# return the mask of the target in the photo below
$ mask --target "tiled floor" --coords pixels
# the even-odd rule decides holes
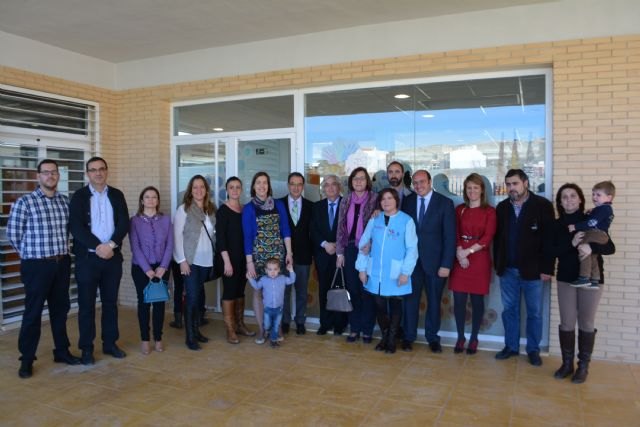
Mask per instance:
[[[44,328],[33,377],[25,381],[17,377],[17,329],[0,334],[0,426],[228,425],[431,426],[640,426],[640,366],[593,361],[588,382],[580,386],[553,379],[552,374],[559,364],[559,357],[546,357],[541,368],[530,367],[524,357],[499,362],[487,351],[474,356],[456,355],[447,347],[443,354],[433,355],[425,345],[417,345],[412,353],[383,354],[373,351],[373,345],[345,343],[344,337],[317,336],[311,330],[304,336],[289,335],[279,350],[256,345],[247,337],[237,346],[224,342],[221,322],[216,321],[202,329],[212,340],[199,352],[188,351],[183,343],[183,331],[165,328],[166,352],[140,355],[135,310],[121,307],[121,347],[129,353],[127,359],[117,360],[96,352],[97,363],[91,367],[54,364],[51,355],[52,344],[48,325]],[[76,317],[69,320],[69,330],[73,343],[78,339]]]

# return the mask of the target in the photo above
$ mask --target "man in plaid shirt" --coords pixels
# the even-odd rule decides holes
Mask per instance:
[[[33,362],[36,358],[36,352],[41,332],[41,318],[45,301],[48,303],[50,321],[55,347],[53,351],[55,362],[75,365],[80,363],[80,359],[69,352],[69,341],[66,328],[67,316],[70,306],[69,292],[70,278],[70,262],[68,241],[69,198],[57,191],[59,176],[58,165],[54,160],[44,159],[37,166],[39,187],[32,192],[19,198],[12,206],[7,225],[7,236],[13,246],[19,254],[21,261],[21,277],[25,290],[25,304],[18,345],[21,356],[21,365],[18,373],[21,378],[30,378],[33,372]]]

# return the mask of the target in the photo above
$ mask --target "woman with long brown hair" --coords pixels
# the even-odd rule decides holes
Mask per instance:
[[[210,188],[206,179],[201,175],[195,175],[190,179],[183,198],[183,203],[177,210],[174,219],[174,259],[180,266],[180,271],[184,279],[185,296],[184,319],[186,335],[186,346],[192,350],[200,350],[199,342],[208,342],[208,339],[199,332],[200,321],[199,308],[202,303],[200,293],[209,277],[214,263],[216,210],[214,203],[210,200]]]

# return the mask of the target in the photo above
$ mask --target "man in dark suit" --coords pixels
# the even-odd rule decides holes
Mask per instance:
[[[346,313],[335,312],[326,310],[327,296],[336,268],[336,238],[341,188],[340,181],[336,175],[329,175],[324,178],[322,185],[322,190],[326,197],[313,205],[313,221],[311,227],[311,233],[313,244],[315,265],[318,276],[319,288],[320,325],[317,335],[325,335],[329,329],[333,329],[335,335],[341,335],[346,327],[347,321]]]
[[[312,250],[310,228],[312,217],[312,202],[302,196],[305,180],[302,174],[298,172],[291,172],[288,177],[288,184],[289,194],[280,200],[287,206],[289,225],[291,232],[291,241],[296,279],[294,284],[296,297],[295,312],[296,334],[301,335],[306,333],[305,325],[308,290],[308,282],[312,257]],[[291,286],[286,286],[285,291],[282,324],[282,333],[288,333],[291,319]]]
[[[495,356],[499,361],[519,355],[520,341],[520,319],[521,293],[524,297],[527,313],[526,329],[527,341],[526,348],[530,365],[536,366],[543,365],[539,354],[543,325],[542,317],[543,297],[543,282],[549,281],[554,267],[554,259],[545,254],[542,243],[544,231],[554,219],[553,205],[546,198],[530,193],[528,177],[522,169],[510,169],[505,176],[505,184],[510,198],[501,201],[496,207],[497,225],[493,248],[496,274],[500,277],[501,296],[503,307],[502,319],[505,332],[505,347]]]
[[[108,169],[106,161],[98,156],[87,160],[86,168],[89,184],[74,193],[70,203],[70,230],[73,236],[73,251],[75,255],[75,275],[78,286],[79,322],[79,346],[82,351],[82,364],[89,365],[94,363],[93,350],[96,331],[95,320],[95,307],[97,290],[99,289],[102,306],[102,338],[103,352],[117,358],[123,358],[127,355],[115,344],[119,337],[117,305],[119,287],[122,274],[122,261],[121,246],[129,228],[129,215],[124,195],[120,190],[107,185]]]
[[[404,198],[402,210],[413,218],[416,225],[418,240],[419,259],[412,275],[412,293],[405,298],[404,337],[401,348],[405,351],[411,351],[413,343],[417,336],[417,329],[420,301],[423,286],[427,297],[427,307],[425,323],[425,336],[432,352],[438,353],[442,352],[439,334],[441,312],[440,308],[442,295],[446,281],[454,262],[456,250],[455,223],[455,213],[453,202],[446,197],[437,193],[432,190],[430,173],[425,170],[419,170],[413,174],[413,185],[415,193]]]

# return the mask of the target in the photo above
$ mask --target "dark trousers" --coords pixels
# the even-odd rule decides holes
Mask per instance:
[[[329,264],[323,268],[316,265],[316,270],[318,275],[319,289],[320,326],[326,329],[335,329],[342,330],[346,327],[347,321],[346,313],[330,311],[326,309],[327,301],[327,293],[331,287],[333,276],[336,270],[335,263],[337,257],[333,256],[329,258]],[[343,286],[342,279],[338,271],[338,276],[336,279],[336,284]]]
[[[358,248],[353,244],[349,244],[345,249],[345,254],[344,273],[347,284],[347,289],[350,294],[353,309],[348,315],[351,333],[359,334],[361,333],[365,336],[372,336],[375,321],[375,304],[372,295],[364,290],[362,282],[360,281],[359,274],[355,267],[355,264],[358,252]]]
[[[21,354],[21,360],[32,361],[36,358],[36,353],[41,333],[41,318],[45,301],[48,305],[51,328],[55,347],[54,353],[62,355],[66,354],[70,345],[67,333],[66,325],[67,317],[70,306],[69,292],[70,274],[70,258],[67,254],[58,260],[21,260],[21,277],[25,290],[25,309],[23,314],[18,343],[18,347]]]
[[[117,305],[120,282],[122,275],[122,255],[117,251],[112,258],[108,260],[101,259],[94,253],[90,253],[84,258],[76,258],[76,278],[78,286],[78,295],[79,313],[78,317],[79,329],[79,348],[85,351],[93,351],[93,344],[96,334],[95,309],[96,299],[98,288],[102,305],[101,318],[102,331],[101,336],[104,349],[111,349],[119,338]]]
[[[179,264],[172,260],[170,266],[171,274],[172,272],[174,290],[173,295],[173,309],[174,313],[182,313],[183,309],[184,280],[183,276],[181,275],[180,266]]]
[[[144,290],[149,282],[149,278],[139,265],[132,264],[131,272],[137,295],[137,312],[140,330],[140,336],[142,341],[150,341],[149,323],[151,306],[153,306],[152,318],[153,326],[153,335],[155,341],[160,341],[162,338],[165,308],[165,302],[144,303]],[[163,276],[163,280],[167,281],[169,277],[169,270]],[[153,271],[160,265],[158,264],[151,265]]]
[[[308,292],[308,282],[310,271],[310,265],[300,265],[294,264],[294,271],[296,275],[296,279],[293,286],[286,286],[285,289],[283,310],[282,323],[285,324],[289,324],[291,320],[291,298],[292,288],[295,288],[295,315],[294,320],[297,325],[304,325],[306,318],[306,311]]]
[[[439,342],[440,338],[438,334],[441,322],[441,301],[446,279],[433,275],[427,274],[422,268],[420,264],[417,264],[412,275],[412,294],[405,296],[404,317],[404,339],[411,342],[415,341],[417,337],[417,330],[419,314],[420,301],[424,287],[427,299],[427,308],[425,318],[425,337],[428,342]]]

